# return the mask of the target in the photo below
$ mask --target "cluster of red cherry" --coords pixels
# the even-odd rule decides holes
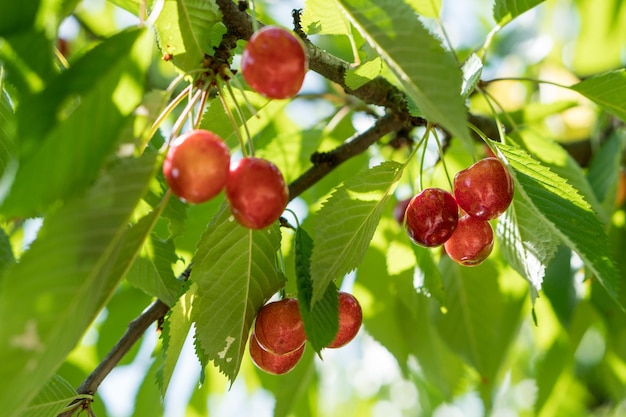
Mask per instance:
[[[513,198],[514,188],[512,178],[500,160],[494,157],[488,157],[457,173],[453,182],[453,194],[439,188],[427,188],[409,200],[401,218],[408,235],[414,243],[427,247],[435,247],[443,244],[446,252],[451,259],[464,266],[477,266],[489,256],[493,248],[493,229],[488,221],[498,217],[507,209]]]
[[[261,308],[257,315],[253,331],[250,337],[249,350],[251,358],[258,368],[268,373],[278,375],[286,373],[293,369],[302,357],[305,349],[306,337],[304,326],[300,313],[297,298],[285,298],[278,301],[268,303]],[[338,296],[339,326],[338,331],[334,339],[326,348],[338,348],[344,346],[354,339],[362,323],[362,311],[359,303],[353,295],[345,292],[339,292]]]
[[[170,188],[175,195],[190,203],[202,203],[214,198],[224,189],[234,217],[241,225],[253,229],[262,229],[274,223],[284,211],[289,199],[287,186],[279,169],[270,161],[250,156],[242,159],[231,165],[230,151],[222,139],[211,131],[195,129],[185,133],[175,139],[170,146],[163,165],[163,172]],[[254,90],[269,98],[281,99],[294,97],[301,88],[308,66],[308,58],[302,41],[286,29],[267,25],[253,34],[243,52],[241,64],[243,77]]]

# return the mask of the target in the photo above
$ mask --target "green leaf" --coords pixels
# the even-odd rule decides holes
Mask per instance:
[[[79,192],[93,182],[104,160],[114,148],[125,119],[142,99],[145,73],[150,63],[152,38],[146,29],[134,29],[116,35],[96,47],[69,69],[61,74],[40,93],[23,98],[20,102],[17,111],[20,150],[19,165],[10,189],[5,197],[1,208],[6,216],[28,216],[42,210],[58,199]],[[4,181],[11,181],[5,174]]]
[[[536,216],[535,226],[537,233],[543,228],[555,236],[579,255],[614,300],[618,301],[618,284],[620,280],[620,274],[609,255],[608,238],[602,224],[593,211],[577,190],[561,177],[552,172],[520,148],[511,145],[495,143],[512,169],[511,173],[515,183],[516,191]],[[536,244],[531,240],[530,245]]]
[[[233,220],[229,210],[225,204],[219,213],[207,228],[197,247],[191,279],[198,287],[192,313],[192,317],[196,327],[195,335],[201,362],[212,361],[232,382],[238,373],[252,323],[258,311],[266,301],[284,285],[285,278],[276,266],[276,254],[280,247],[281,235],[277,225],[263,230],[246,229]]]
[[[345,76],[346,85],[353,90],[357,89],[368,82],[380,75],[383,67],[383,63],[380,57],[375,57],[377,58],[361,63],[357,68],[349,68]]]
[[[4,174],[11,160],[16,158],[18,150],[16,132],[16,123],[14,111],[8,93],[2,88],[0,88],[0,177]],[[0,79],[0,87],[3,87],[2,82]]]
[[[626,139],[617,132],[609,137],[599,150],[595,153],[588,169],[587,176],[591,189],[594,191],[598,201],[600,201],[605,213],[612,213],[614,208],[616,195],[619,182],[619,172],[622,154],[623,150],[626,146]]]
[[[111,3],[131,13],[136,16],[139,16],[140,12],[142,9],[142,4],[141,0],[107,0]],[[147,3],[154,3],[151,1]]]
[[[61,413],[74,399],[79,398],[74,387],[60,376],[55,374],[42,388],[32,401],[25,409],[21,417],[42,417],[55,416]]]
[[[502,26],[509,22],[518,16],[531,9],[544,1],[542,0],[495,0],[493,8],[493,15],[495,22]]]
[[[623,68],[618,70],[594,76],[589,78],[569,87],[571,89],[578,92],[594,102],[609,113],[611,113],[626,123],[626,101],[624,98],[626,95],[626,69]]]
[[[320,300],[311,307],[311,301],[313,293],[313,284],[310,273],[310,259],[314,243],[305,230],[300,227],[296,230],[295,251],[295,256],[298,292],[298,303],[307,338],[314,349],[318,353],[332,342],[338,331],[338,291],[336,286],[331,282]]]
[[[602,223],[608,223],[608,216],[596,197],[595,192],[590,185],[584,172],[576,160],[559,144],[550,138],[531,132],[524,132],[514,138],[521,147],[550,170],[564,179],[574,188],[578,191],[596,214]]]
[[[402,172],[402,164],[390,161],[348,180],[335,191],[319,212],[315,240],[318,244],[314,246],[311,258],[311,274],[313,282],[313,295],[311,301],[313,305],[323,297],[330,282],[341,277],[358,266],[368,247],[390,195]]]
[[[492,387],[496,385],[495,378],[503,362],[508,348],[520,324],[525,297],[525,293],[510,292],[505,294],[500,288],[498,277],[505,279],[515,279],[511,270],[497,270],[493,261],[489,259],[479,266],[471,268],[463,267],[444,257],[441,264],[442,275],[447,291],[447,309],[445,313],[440,310],[436,313],[435,322],[440,335],[450,348],[461,356],[479,372],[482,380],[481,391],[484,400],[490,401]]]
[[[546,269],[543,284],[543,294],[550,302],[552,309],[564,328],[569,328],[573,314],[578,302],[576,291],[577,282],[575,276],[576,271],[572,266],[572,250],[562,245],[560,245],[553,259]]]
[[[4,229],[0,227],[0,274],[1,274],[3,270],[14,263],[15,263],[15,259],[12,247],[8,237]],[[0,279],[3,277],[0,275]]]
[[[0,402],[6,415],[15,416],[52,374],[78,342],[128,268],[139,248],[130,248],[126,239],[129,219],[156,169],[154,155],[147,155],[139,159],[130,158],[118,161],[102,173],[96,183],[82,196],[67,202],[46,218],[36,239],[15,265],[6,269],[0,282],[0,314],[12,318],[0,327],[0,339],[5,341],[0,347]]]
[[[157,380],[160,386],[163,398],[167,390],[183,347],[192,325],[191,315],[192,307],[196,294],[196,286],[192,285],[186,293],[180,297],[176,304],[172,307],[165,319],[161,336],[163,344],[163,360],[162,365],[157,376]]]
[[[26,31],[17,33],[4,37],[0,47],[0,59],[7,68],[7,78],[21,93],[34,92],[42,90],[46,84],[57,72],[54,67],[53,62],[53,50],[52,43],[42,31]],[[35,50],[40,51],[40,53],[35,54],[31,52]]]
[[[311,398],[316,398],[319,384],[319,378],[316,372],[315,356],[312,350],[305,348],[305,352],[294,369],[283,375],[273,375],[266,373],[255,367],[256,372],[262,384],[263,389],[271,392],[276,402],[273,417],[304,416],[316,416],[315,412],[312,413],[310,409],[312,403]]]
[[[212,56],[214,47],[218,45],[223,35],[226,31],[222,23],[222,14],[215,0],[165,0],[161,10],[155,22],[155,26],[160,47],[163,52],[169,54],[174,58],[170,61],[180,70],[184,72],[200,68],[205,54]]]
[[[97,340],[95,346],[94,358],[103,358],[120,339],[122,325],[130,323],[139,316],[142,312],[153,300],[153,299],[140,290],[122,281],[106,304],[106,318],[96,326],[98,334]],[[141,345],[140,343],[136,343],[124,356],[117,366],[124,366],[132,363],[136,357]],[[86,365],[85,372],[92,371]],[[79,380],[84,380],[85,375]]]
[[[558,236],[551,232],[541,214],[536,212],[531,204],[517,192],[510,207],[500,218],[497,225],[496,233],[500,243],[502,254],[512,268],[528,281],[531,289],[531,299],[535,301],[541,288],[547,267],[554,256],[560,242]]]
[[[378,53],[396,75],[410,97],[429,121],[440,124],[451,133],[469,143],[471,139],[466,126],[467,113],[461,93],[462,83],[462,75],[452,54],[444,49],[439,40],[426,30],[411,7],[405,3],[392,0],[339,0],[353,24],[367,41]]]
[[[173,265],[179,260],[174,243],[170,240],[162,240],[153,233],[145,240],[141,251],[126,276],[128,282],[150,295],[159,299],[171,307],[184,291],[184,283],[176,279],[172,269]],[[158,217],[150,214],[139,222],[147,222],[152,223],[152,227]]]
[[[416,286],[416,290],[427,297],[432,297],[439,302],[441,306],[446,306],[447,300],[441,273],[434,260],[432,251],[426,248],[416,245],[412,245],[417,261],[417,270],[416,272],[421,280],[421,284]]]
[[[301,18],[301,24],[306,33],[310,35],[318,34],[331,35],[351,35],[350,28],[350,24],[337,1],[338,0],[306,0],[304,9]]]
[[[405,0],[409,5],[414,8],[417,13],[423,16],[435,18],[439,16],[441,11],[441,0]]]
[[[482,74],[483,64],[481,60],[478,55],[474,53],[465,61],[462,67],[463,77],[462,91],[461,92],[462,96],[466,98],[471,94],[480,80],[481,74]]]

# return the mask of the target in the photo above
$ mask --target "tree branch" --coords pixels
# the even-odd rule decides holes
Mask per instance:
[[[350,67],[349,63],[337,58],[318,48],[309,41],[299,26],[299,14],[294,14],[296,30],[303,39],[309,54],[310,68],[331,81],[339,85],[349,94],[361,99],[366,103],[386,107],[386,113],[370,129],[350,139],[332,151],[312,154],[312,166],[298,178],[289,185],[290,200],[296,197],[312,186],[342,163],[356,155],[361,154],[382,137],[392,132],[411,128],[426,123],[423,119],[413,117],[408,113],[403,93],[383,78],[378,78],[369,82],[354,91],[345,84],[344,76]],[[102,382],[141,337],[153,322],[162,320],[169,310],[169,306],[157,299],[147,309],[129,324],[125,333],[101,362],[77,389],[77,393],[94,395]],[[252,34],[252,22],[250,16],[244,12],[231,0],[217,0],[218,5],[222,11],[224,23],[228,29],[223,42],[227,51],[238,39],[248,39]],[[187,279],[191,271],[191,264],[184,273],[181,279]],[[58,417],[70,417],[78,408],[62,414]],[[81,404],[80,399],[74,404]]]

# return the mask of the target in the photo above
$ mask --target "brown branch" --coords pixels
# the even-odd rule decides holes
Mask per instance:
[[[410,124],[405,118],[395,113],[388,113],[377,121],[373,127],[351,139],[329,152],[313,154],[311,158],[314,165],[311,167],[289,185],[289,194],[291,200],[312,186],[343,162],[363,152],[382,137],[389,133],[399,130],[406,127]]]
[[[386,114],[378,120],[370,129],[350,139],[332,151],[313,154],[312,159],[313,165],[298,178],[289,185],[290,199],[294,198],[312,186],[342,163],[355,156],[362,153],[382,137],[392,132],[410,128],[426,123],[422,119],[411,117],[407,111],[403,95],[398,89],[383,78],[378,78],[355,90],[350,89],[345,83],[344,76],[349,67],[348,63],[331,55],[315,46],[304,36],[304,41],[308,49],[311,69],[339,85],[349,94],[361,99],[366,103],[387,107]],[[94,395],[102,382],[141,337],[153,322],[163,320],[170,307],[158,299],[128,325],[127,330],[103,360],[81,384],[76,393]],[[240,10],[238,6],[230,0],[216,0],[223,14],[223,20],[228,29],[225,43],[232,46],[237,39],[248,39],[252,33],[252,21],[248,14]],[[59,417],[70,417],[78,408],[75,408],[60,415]],[[187,279],[191,271],[190,265],[180,279]],[[74,403],[79,407],[83,400],[79,400]]]

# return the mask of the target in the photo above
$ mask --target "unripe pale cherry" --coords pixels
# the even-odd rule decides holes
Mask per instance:
[[[281,172],[275,165],[264,159],[252,157],[246,157],[234,163],[231,167],[226,184],[226,196],[229,202],[233,216],[242,226],[254,229],[263,229],[277,221],[285,209],[289,200],[288,189]]]
[[[287,29],[274,26],[265,26],[253,34],[247,42],[242,55],[241,66],[242,74],[247,83],[257,92],[269,98],[281,99],[293,97],[297,94],[301,87],[308,68],[308,59],[303,41]]]
[[[286,298],[281,300],[269,303],[263,306],[259,311],[256,318],[254,329],[255,334],[258,342],[262,348],[274,354],[281,355],[288,354],[301,348],[306,341],[306,336],[302,319],[300,314],[297,300],[293,298]]]
[[[493,229],[488,221],[476,218],[466,214],[459,219],[456,229],[450,238],[445,242],[444,247],[449,257],[456,262],[464,266],[476,266],[482,263],[488,257],[492,250],[494,241],[493,233]]]
[[[294,351],[283,355],[277,355],[266,350],[259,344],[254,332],[250,335],[249,346],[249,353],[255,365],[260,369],[267,373],[275,375],[282,375],[292,370],[297,364],[303,355],[305,348],[305,344]]]
[[[434,247],[443,244],[452,234],[456,227],[458,219],[458,207],[453,196],[448,192],[442,189],[436,188],[427,188],[412,198],[407,207],[405,214],[405,221],[404,225],[408,235],[412,240],[416,244],[427,247]]]
[[[350,342],[357,334],[362,323],[362,309],[357,299],[351,294],[344,292],[339,292],[338,296],[339,326],[338,331],[334,339],[327,347],[330,348],[338,348],[343,346]]]
[[[204,130],[192,130],[183,134],[174,140],[169,149],[163,164],[163,173],[168,184],[173,193],[185,201],[192,203],[202,203],[216,196],[224,188],[229,174],[230,158],[229,150],[221,138],[212,132]]]
[[[481,160],[456,174],[454,180],[454,195],[459,206],[469,215],[484,220],[494,219],[506,211],[513,198],[514,190],[513,179],[499,159],[490,157]]]

